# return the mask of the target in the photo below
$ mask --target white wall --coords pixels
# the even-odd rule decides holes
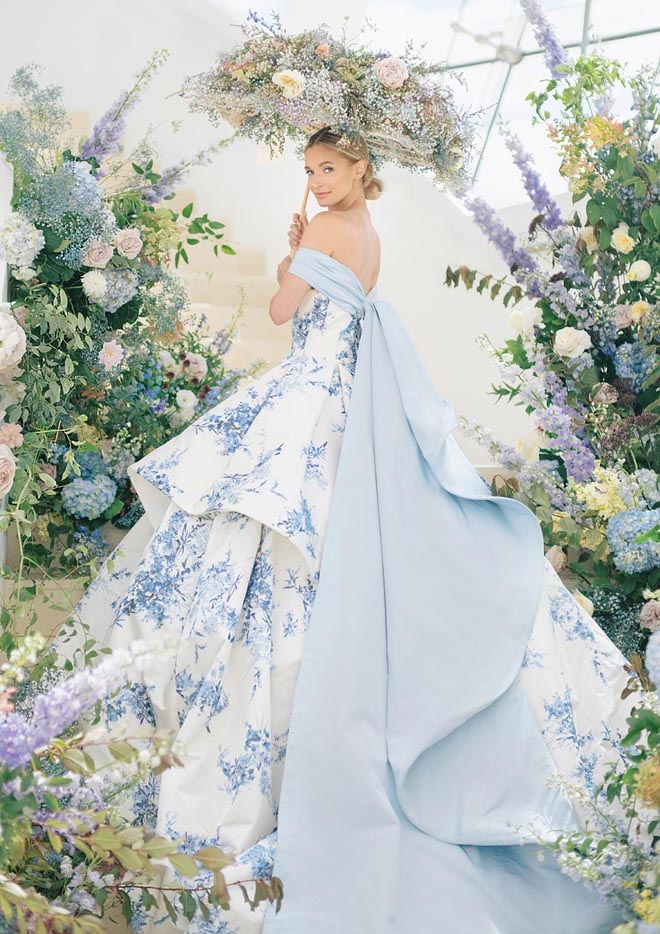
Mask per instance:
[[[205,2],[177,0],[116,0],[111,4],[90,4],[81,0],[69,0],[66,6],[44,0],[26,0],[4,12],[5,40],[0,66],[0,101],[7,96],[7,83],[15,68],[32,60],[44,65],[43,81],[64,86],[66,106],[73,111],[91,111],[94,120],[109,106],[154,49],[168,47],[172,56],[138,109],[129,115],[128,141],[137,142],[147,126],[183,118],[183,128],[173,136],[164,125],[158,131],[164,165],[231,133],[230,128],[215,130],[203,116],[188,114],[184,102],[174,94],[184,76],[210,67],[218,51],[241,41],[241,32],[230,24],[242,21],[242,13],[226,12]],[[483,420],[510,442],[529,431],[529,421],[521,410],[486,395],[496,375],[495,367],[473,341],[476,335],[486,330],[497,344],[508,335],[508,310],[473,292],[446,288],[443,283],[446,264],[475,266],[484,271],[503,271],[497,256],[467,216],[425,179],[390,166],[381,173],[387,187],[381,199],[368,205],[384,246],[379,295],[395,305],[421,352],[438,387],[462,414]],[[305,184],[303,168],[289,151],[279,160],[269,161],[264,150],[247,140],[222,151],[213,165],[194,169],[190,183],[198,195],[198,205],[229,224],[233,246],[265,249],[271,275],[287,250],[286,232],[293,212],[298,211]],[[284,23],[293,31],[310,23],[310,4],[279,3]],[[320,19],[336,25],[343,8],[316,1]],[[475,445],[465,440],[464,448],[476,463],[486,463],[489,457]],[[510,212],[523,228],[530,216],[522,209]],[[310,197],[309,215],[316,210]]]

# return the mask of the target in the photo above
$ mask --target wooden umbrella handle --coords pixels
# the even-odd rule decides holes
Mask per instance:
[[[301,221],[305,213],[309,192],[310,191],[309,186],[307,186],[305,192],[302,203],[302,206],[299,214]],[[289,257],[292,260],[294,257],[296,252],[296,248],[292,247],[290,250]]]

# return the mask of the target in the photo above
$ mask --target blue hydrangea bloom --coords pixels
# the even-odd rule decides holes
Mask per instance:
[[[607,538],[613,553],[614,564],[618,569],[627,573],[640,573],[660,565],[660,543],[650,540],[640,543],[635,542],[636,538],[660,522],[660,509],[645,510],[641,509],[630,509],[620,512],[610,519],[607,526]]]

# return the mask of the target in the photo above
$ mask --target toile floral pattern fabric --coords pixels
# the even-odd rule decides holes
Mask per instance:
[[[77,609],[93,635],[111,648],[139,638],[157,646],[167,635],[178,647],[153,683],[125,688],[103,705],[104,722],[109,730],[126,731],[147,725],[177,732],[186,763],[138,786],[125,806],[131,819],[167,835],[184,837],[189,852],[208,842],[236,852],[236,864],[225,871],[228,882],[270,877],[277,848],[278,811],[295,689],[320,573],[325,534],[350,402],[364,308],[336,299],[332,289],[311,289],[294,315],[291,351],[277,367],[249,381],[173,439],[132,466],[129,473],[147,511],[106,564]],[[593,787],[615,748],[624,716],[616,701],[627,678],[622,656],[570,594],[546,560],[541,604],[518,678],[558,770]],[[251,912],[237,893],[228,912],[212,912],[210,921],[196,919],[185,928],[196,934],[260,934],[266,908]],[[136,903],[132,926],[138,932],[182,930],[164,917],[146,916]]]

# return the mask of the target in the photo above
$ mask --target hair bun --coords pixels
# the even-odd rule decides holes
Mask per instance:
[[[365,173],[362,179],[363,183],[365,199],[370,200],[375,200],[380,197],[384,189],[384,185],[381,179],[374,175],[372,164],[369,164]]]

